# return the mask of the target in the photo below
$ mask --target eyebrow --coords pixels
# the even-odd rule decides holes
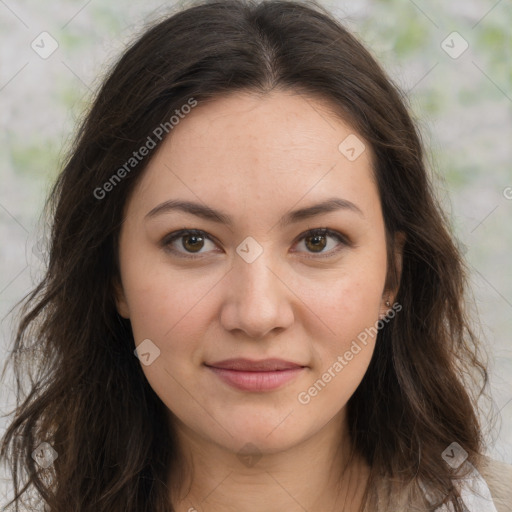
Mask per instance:
[[[199,217],[203,219],[231,226],[233,225],[233,220],[228,214],[199,203],[181,200],[168,200],[158,205],[146,214],[145,219],[148,220],[162,214],[177,210],[185,212]],[[323,214],[339,210],[344,210],[353,212],[364,217],[362,210],[356,205],[350,201],[340,198],[331,198],[322,202],[306,207],[289,212],[282,217],[278,223],[282,227]]]

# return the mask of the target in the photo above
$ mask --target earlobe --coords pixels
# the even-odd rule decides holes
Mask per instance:
[[[400,284],[402,272],[403,256],[403,251],[406,239],[406,234],[401,231],[395,233],[394,242],[394,260],[395,278],[393,279],[394,285],[386,288],[382,297],[382,301],[381,318],[387,315],[391,306],[395,303],[396,298]]]
[[[380,320],[384,319],[388,314],[391,307],[391,301],[392,297],[387,295],[384,295],[382,301],[383,303],[380,310],[379,317]]]
[[[128,320],[130,317],[128,305],[126,300],[123,288],[120,282],[117,279],[113,281],[114,296],[117,310],[120,316]]]

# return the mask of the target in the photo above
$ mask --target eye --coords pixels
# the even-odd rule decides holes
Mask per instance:
[[[171,233],[164,238],[161,243],[169,251],[180,256],[188,258],[195,258],[194,254],[202,254],[209,251],[200,252],[204,247],[208,248],[208,242],[215,248],[215,245],[209,236],[204,232],[200,230],[188,229],[190,230],[183,230]],[[181,243],[175,243],[180,239],[181,239]],[[184,250],[179,250],[176,246],[180,247]]]
[[[311,253],[321,255],[318,257],[329,257],[339,252],[344,246],[348,246],[350,244],[346,237],[340,233],[339,233],[328,228],[319,228],[308,231],[299,238],[299,242]],[[337,241],[337,243],[329,243],[329,239],[333,239]],[[323,250],[327,248],[329,250]]]
[[[208,249],[208,244],[211,244],[211,249],[215,249],[216,245],[212,238],[203,231],[192,229],[184,229],[169,234],[161,240],[161,245],[168,251],[181,257],[197,259],[196,254],[199,255],[209,252],[208,250],[201,251],[205,248]],[[351,245],[348,239],[342,234],[328,228],[318,228],[305,232],[297,241],[303,244],[309,252],[319,256],[315,257],[330,257],[337,253],[342,247]],[[337,243],[329,243],[329,239],[337,241]],[[181,243],[177,242],[181,239]]]

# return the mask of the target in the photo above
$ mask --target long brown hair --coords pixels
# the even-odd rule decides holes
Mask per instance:
[[[106,78],[79,130],[72,148],[47,202],[47,213],[52,222],[47,271],[39,285],[25,299],[12,353],[7,363],[14,367],[19,390],[16,413],[3,438],[1,457],[11,465],[17,506],[26,490],[34,486],[50,512],[162,512],[170,510],[167,475],[178,463],[179,448],[167,421],[166,408],[149,385],[133,352],[135,345],[129,322],[117,314],[113,292],[113,281],[119,277],[117,240],[126,201],[150,160],[151,154],[123,173],[118,171],[162,124],[191,99],[200,103],[237,91],[291,90],[326,100],[371,146],[388,242],[388,255],[393,255],[392,236],[400,230],[406,235],[397,301],[403,310],[379,331],[375,352],[362,382],[348,403],[348,420],[353,446],[372,467],[365,503],[375,503],[374,482],[386,479],[404,485],[427,485],[433,505],[451,502],[459,512],[463,509],[452,481],[454,473],[442,458],[442,453],[454,440],[469,453],[469,460],[477,465],[483,442],[475,403],[487,383],[487,372],[478,355],[478,341],[472,331],[465,299],[467,271],[451,235],[448,222],[438,204],[425,165],[422,144],[407,109],[406,100],[367,51],[333,16],[317,3],[288,1],[217,0],[195,3],[149,28],[122,56]],[[31,454],[44,441],[59,455],[48,468],[39,468]],[[30,373],[32,388],[23,397],[21,383]],[[388,285],[397,277],[390,264]],[[27,481],[21,491],[17,485],[21,475]]]

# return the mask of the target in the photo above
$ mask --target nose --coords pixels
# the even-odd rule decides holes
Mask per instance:
[[[255,261],[249,263],[240,257],[236,257],[229,275],[229,279],[226,283],[226,294],[221,313],[221,323],[226,330],[233,331],[242,331],[246,336],[256,339],[262,338],[272,331],[281,331],[291,326],[294,320],[293,303],[294,294],[277,270],[276,265],[271,262],[265,250]]]

